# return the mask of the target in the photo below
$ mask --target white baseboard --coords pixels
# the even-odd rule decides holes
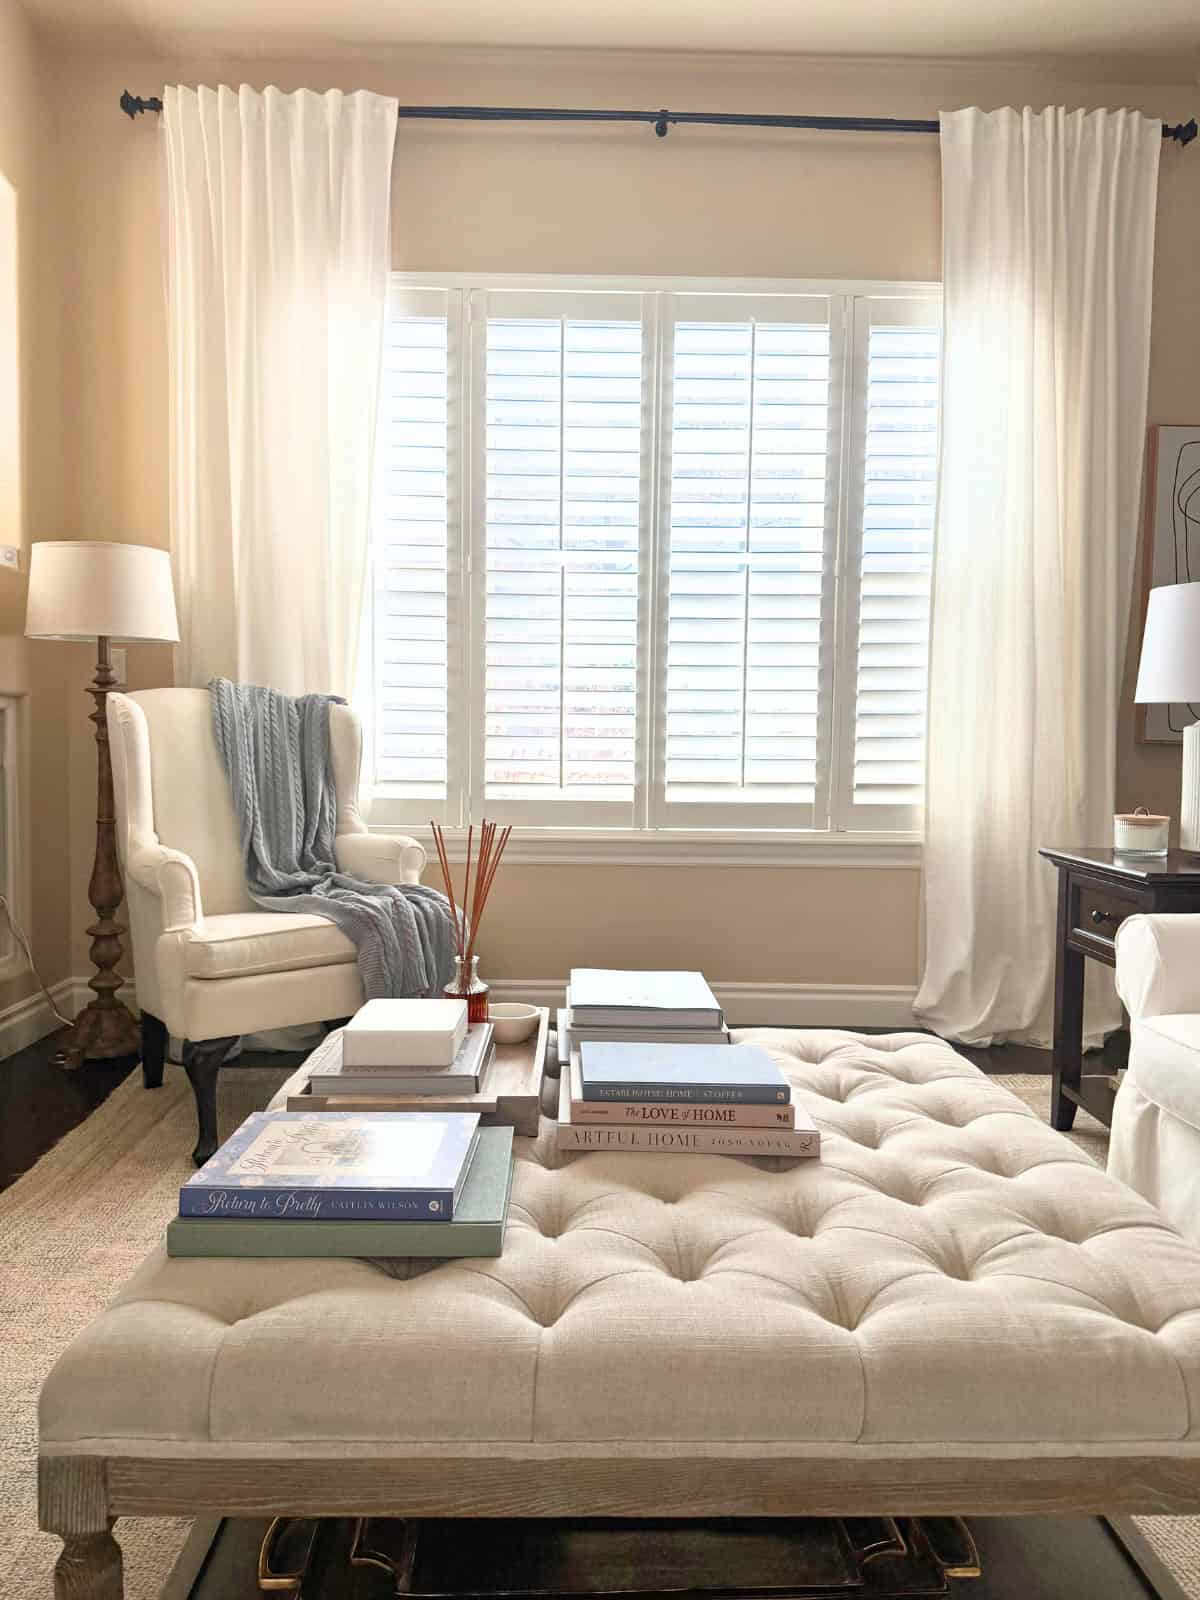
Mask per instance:
[[[916,1026],[913,1015],[914,987],[906,985],[874,986],[791,983],[765,984],[712,980],[712,987],[730,1023],[736,1026],[768,1025],[779,1026],[910,1029]],[[554,1008],[566,1003],[562,980],[506,979],[490,981],[497,999],[521,1000]]]
[[[44,995],[40,991],[0,1010],[0,1061],[48,1036],[61,1026]],[[86,977],[78,976],[63,979],[49,988],[55,1004],[67,1017],[75,1017],[91,997]],[[136,1010],[136,1000],[133,985],[126,983],[118,993],[119,998]]]

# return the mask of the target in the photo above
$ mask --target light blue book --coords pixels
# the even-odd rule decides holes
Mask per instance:
[[[628,1100],[659,1102],[676,1101],[741,1104],[785,1104],[790,1102],[790,1086],[777,1066],[761,1049],[747,1045],[665,1044],[584,1041],[580,1047],[580,1075],[583,1101]]]
[[[255,1112],[180,1190],[181,1217],[211,1217],[450,1221],[477,1146],[479,1113],[387,1112]]]

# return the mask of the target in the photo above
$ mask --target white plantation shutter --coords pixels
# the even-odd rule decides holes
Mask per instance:
[[[457,463],[462,451],[458,392],[460,297],[445,290],[402,290],[395,286],[389,300],[383,365],[373,521],[368,715],[365,719],[369,765],[376,793],[423,801],[425,813],[440,820],[456,820],[458,772],[451,751],[451,727],[468,709],[454,698],[462,682],[460,601],[458,592],[460,524]]]
[[[648,450],[647,371],[650,357],[643,337],[641,295],[493,293],[475,296],[472,312],[476,349],[477,477],[474,504],[478,561],[476,656],[482,667],[482,727],[477,730],[474,797],[490,816],[512,820],[630,825],[636,788],[639,644]]]
[[[848,834],[915,830],[922,802],[929,593],[937,467],[940,305],[935,292],[907,290],[754,291],[629,287],[417,285],[396,279],[389,313],[378,445],[369,614],[361,689],[375,821],[396,824],[493,818],[538,827],[802,829]]]
[[[662,818],[665,822],[808,827],[825,801],[821,754],[828,708],[822,686],[822,657],[827,656],[836,442],[830,427],[832,382],[831,305],[828,297],[670,296],[664,369],[669,465],[665,470],[666,683],[661,735]]]
[[[923,799],[930,589],[937,476],[940,308],[935,300],[891,297],[859,297],[854,308],[851,478],[848,513],[846,656],[845,720],[835,815],[844,828],[916,828]]]

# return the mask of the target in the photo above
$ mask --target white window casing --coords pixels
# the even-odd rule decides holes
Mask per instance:
[[[706,837],[736,860],[757,841],[781,859],[860,843],[894,860],[920,836],[929,586],[936,484],[940,297],[935,286],[437,278],[395,275],[389,307],[361,687],[373,825],[408,827],[495,817],[556,841],[547,858],[600,859],[624,837],[630,858],[688,859]]]

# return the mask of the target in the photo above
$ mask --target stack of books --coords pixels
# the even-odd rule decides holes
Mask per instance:
[[[496,1256],[501,1252],[513,1168],[511,1127],[480,1127],[478,1113],[268,1112],[253,1114],[180,1191],[179,1216],[167,1226],[167,1250],[171,1256],[367,1257]]]
[[[573,968],[567,991],[567,1007],[557,1014],[560,1061],[567,1063],[574,1048],[586,1042],[616,1042],[728,1044],[729,1036],[721,1008],[702,974],[694,971],[629,971]]]
[[[468,1027],[466,1001],[445,999],[378,999],[367,1002],[342,1030],[340,1055],[325,1056],[314,1068],[309,1079],[313,1095],[396,1098],[426,1095],[443,1097],[478,1094],[493,1053],[493,1025],[487,1022]]]
[[[560,1081],[558,1146],[565,1150],[724,1154],[742,1156],[817,1157],[820,1149],[819,1131],[807,1113],[793,1102],[789,1083],[763,1050],[750,1045],[584,1041],[572,1053]]]

